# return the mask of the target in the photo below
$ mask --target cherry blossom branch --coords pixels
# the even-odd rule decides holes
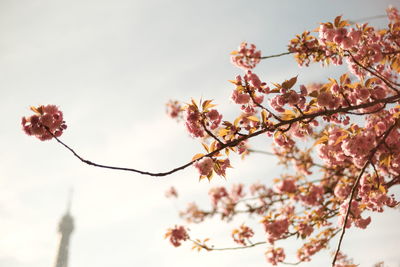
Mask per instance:
[[[349,112],[351,111],[346,112],[347,114],[358,115],[356,116],[368,115],[372,114],[377,113],[385,109],[386,107],[386,103],[384,103],[381,107],[375,110],[367,112],[360,113],[358,112]]]
[[[337,113],[345,113],[354,110],[371,107],[381,103],[393,103],[400,100],[400,95],[395,95],[386,98],[373,100],[374,101],[347,107],[340,107],[336,109],[329,110],[325,110],[309,114],[307,114],[288,120],[283,120],[269,127],[265,127],[248,135],[242,136],[232,141],[225,143],[215,150],[195,160],[193,160],[183,165],[165,172],[152,172],[144,171],[132,168],[111,166],[107,165],[99,164],[83,158],[78,154],[69,146],[64,143],[48,129],[47,130],[52,137],[59,143],[72,153],[72,154],[82,162],[91,166],[115,170],[128,171],[150,176],[157,177],[167,176],[184,169],[190,166],[196,162],[206,157],[211,157],[217,154],[221,151],[226,148],[235,146],[241,142],[260,135],[267,132],[274,132],[284,126],[288,126],[289,129],[293,123],[324,116],[330,116]]]
[[[198,241],[192,239],[188,239],[191,241],[197,246],[198,246],[207,250],[208,251],[220,251],[233,250],[237,250],[249,248],[265,244],[267,243],[266,241],[262,241],[245,246],[235,247],[217,248],[207,246],[207,245],[199,243]]]
[[[357,188],[360,180],[362,176],[366,170],[368,166],[372,161],[372,159],[375,154],[380,146],[381,145],[383,144],[390,133],[395,127],[398,124],[399,120],[397,119],[393,125],[391,127],[387,129],[382,138],[375,147],[371,150],[369,155],[356,180],[353,186],[350,194],[348,207],[346,212],[345,217],[341,231],[341,233],[338,244],[332,264],[332,266],[334,266],[337,259],[344,236],[346,227],[350,213],[351,209],[351,205]]]

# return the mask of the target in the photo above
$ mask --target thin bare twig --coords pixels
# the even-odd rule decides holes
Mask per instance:
[[[277,155],[272,152],[259,150],[253,149],[248,149],[249,152],[258,153],[267,155],[271,156],[275,156]]]
[[[289,52],[285,52],[277,54],[276,54],[265,56],[260,58],[261,60],[266,59],[277,57],[279,57],[287,55],[294,53],[295,52],[293,52],[287,51]]]
[[[260,245],[266,244],[267,243],[266,241],[262,241],[250,244],[251,245],[236,247],[216,248],[207,246],[208,245],[202,244],[200,243],[195,240],[189,239],[191,241],[196,245],[205,249],[208,251],[220,251],[233,250],[237,250],[249,248],[254,247]]]

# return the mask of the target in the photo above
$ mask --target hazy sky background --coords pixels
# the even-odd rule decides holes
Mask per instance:
[[[196,169],[190,168],[165,178],[152,178],[135,174],[98,169],[84,165],[54,141],[42,142],[22,134],[20,123],[21,116],[30,115],[29,105],[56,104],[62,108],[69,128],[61,138],[87,158],[98,162],[153,171],[168,170],[184,163],[201,150],[199,143],[189,138],[183,127],[166,117],[164,104],[171,98],[187,101],[192,97],[214,99],[229,120],[237,114],[236,107],[228,100],[233,86],[226,82],[242,72],[229,63],[229,53],[243,41],[255,43],[265,55],[284,52],[288,42],[295,34],[317,27],[319,22],[331,20],[338,15],[353,19],[383,14],[389,4],[400,6],[399,1],[376,0],[298,1],[289,0],[273,1],[210,1],[68,0],[0,0],[0,111],[3,116],[0,137],[0,267],[40,267],[53,265],[57,246],[56,226],[65,211],[69,188],[74,187],[72,211],[76,224],[70,252],[70,267],[149,266],[267,266],[263,253],[267,247],[262,247],[234,252],[193,253],[188,245],[175,249],[162,237],[166,229],[181,222],[177,213],[190,201],[208,204],[207,192],[211,186],[260,181],[268,184],[281,172],[273,158],[253,154],[246,161],[234,160],[226,181],[217,177],[211,182],[198,182]],[[399,266],[400,211],[389,211],[374,217],[368,230],[353,229],[347,232],[343,248],[362,266],[369,266],[380,260],[385,260],[388,266]],[[267,82],[279,82],[299,74],[299,83],[326,80],[328,76],[337,73],[338,68],[322,69],[317,65],[307,69],[299,69],[291,56],[262,62],[255,71]],[[215,220],[204,224],[190,226],[192,237],[210,237],[216,246],[234,246],[229,236],[232,228],[241,224],[245,219],[226,225]],[[331,259],[327,251],[304,266],[329,266]],[[182,197],[177,201],[166,200],[163,192],[174,184]],[[282,244],[289,247],[287,261],[294,261],[295,246],[290,241]],[[270,140],[260,139],[258,149],[269,149]],[[386,25],[384,19],[373,21],[373,25]],[[255,239],[264,239],[262,234]]]

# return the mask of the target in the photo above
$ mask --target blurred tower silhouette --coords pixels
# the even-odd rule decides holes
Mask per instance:
[[[65,214],[62,218],[59,224],[58,231],[60,235],[60,241],[58,249],[56,261],[54,267],[68,267],[68,258],[69,254],[70,238],[72,233],[74,229],[74,223],[73,218],[70,213],[71,205],[72,191],[71,189],[67,208],[67,210]]]

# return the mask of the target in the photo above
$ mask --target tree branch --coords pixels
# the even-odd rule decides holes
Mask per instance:
[[[390,133],[394,128],[397,124],[399,120],[396,120],[394,124],[389,128],[387,130],[384,134],[382,138],[376,146],[371,150],[366,162],[365,163],[360,172],[353,186],[350,194],[348,207],[345,215],[345,219],[342,228],[341,233],[338,244],[332,264],[332,266],[334,266],[340,251],[341,244],[343,240],[347,223],[351,210],[351,205],[357,188],[360,180],[365,171],[368,166],[372,161],[372,159],[379,147],[383,144]]]
[[[277,54],[276,54],[265,56],[260,58],[261,60],[266,59],[277,57],[279,57],[287,55],[294,53],[295,52],[293,52],[287,51],[289,52],[285,52]]]
[[[191,241],[196,245],[205,249],[208,251],[220,251],[233,250],[237,250],[249,248],[264,244],[268,243],[266,241],[262,241],[255,243],[250,244],[250,245],[238,247],[234,247],[218,248],[210,247],[204,244],[202,244],[196,241],[196,240],[188,239]]]
[[[280,127],[285,126],[289,126],[293,123],[309,119],[314,119],[318,117],[325,116],[329,116],[338,113],[345,113],[348,111],[355,110],[363,108],[371,107],[378,104],[383,103],[393,103],[400,100],[400,95],[395,95],[382,99],[378,99],[374,101],[360,104],[349,107],[340,107],[336,109],[319,111],[311,114],[307,114],[289,120],[285,120],[278,123],[270,127],[266,127],[259,130],[250,134],[240,137],[235,140],[226,143],[221,146],[217,149],[195,160],[193,160],[183,165],[168,171],[164,172],[154,172],[142,171],[137,169],[124,167],[119,167],[100,164],[87,160],[83,158],[78,154],[70,147],[64,143],[57,137],[47,129],[47,130],[56,140],[59,143],[72,153],[76,157],[82,162],[91,166],[115,170],[128,171],[150,176],[157,177],[167,176],[184,169],[190,166],[196,162],[206,157],[211,157],[217,154],[221,151],[226,148],[235,146],[241,142],[252,138],[260,135],[267,132],[273,132],[280,129]]]

